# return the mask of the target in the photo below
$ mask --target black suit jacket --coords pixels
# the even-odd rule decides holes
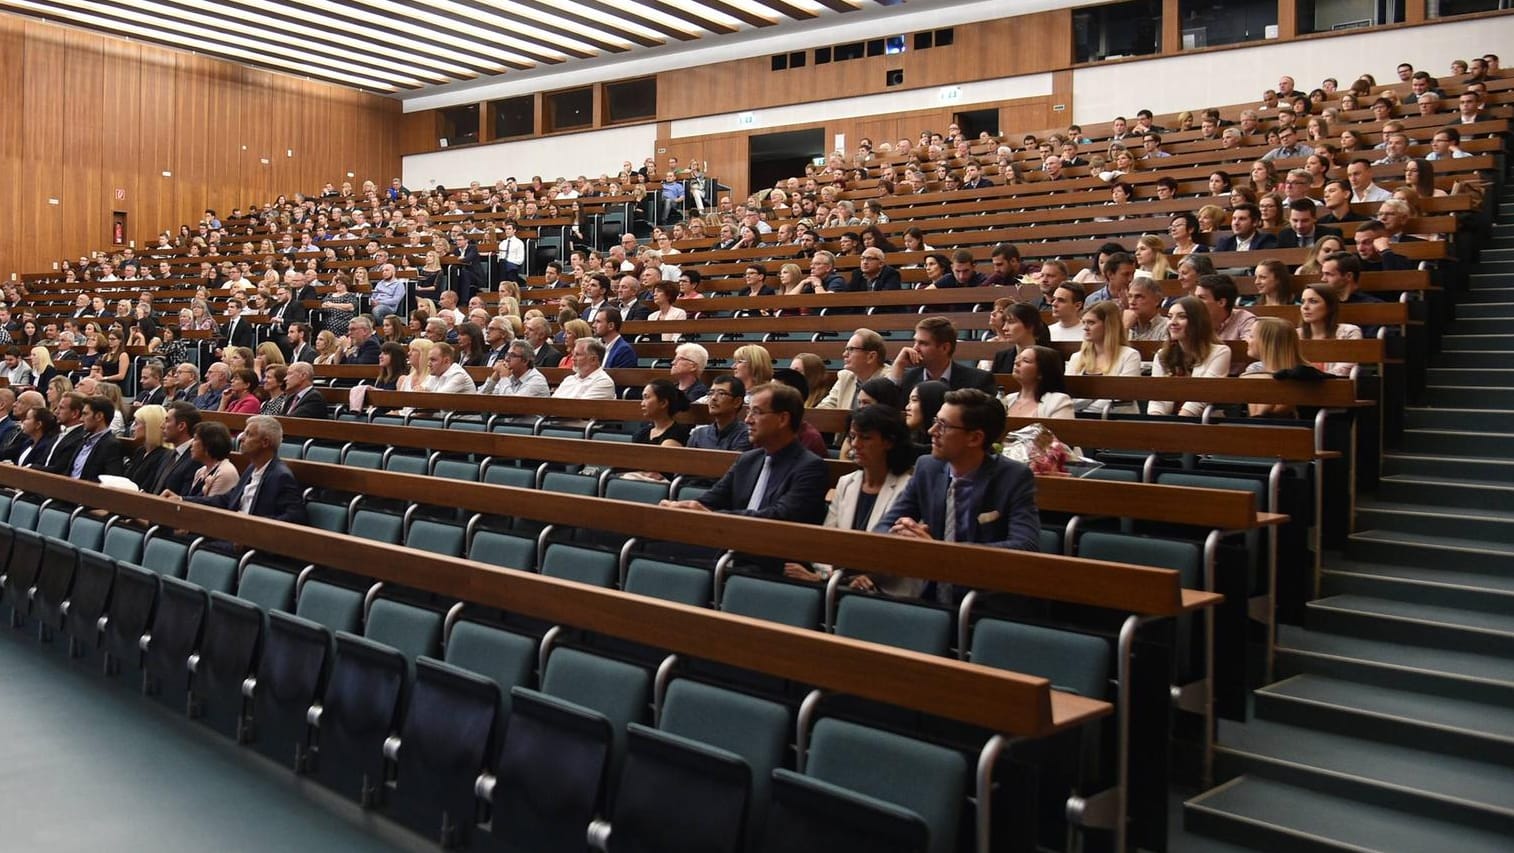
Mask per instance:
[[[1297,248],[1301,246],[1298,236],[1292,228],[1282,229],[1279,235],[1277,248]],[[1327,236],[1343,237],[1341,230],[1323,225],[1317,225],[1311,240],[1307,245],[1312,245]]]
[[[347,363],[377,365],[379,361],[380,345],[376,337],[370,337],[357,347],[352,358],[346,359]]]
[[[75,427],[65,435],[60,432],[51,451],[51,462],[43,467],[51,473],[67,475],[71,472],[71,466],[75,453],[81,444],[84,437],[84,431],[82,427]]]
[[[62,433],[55,432],[44,437],[27,459],[24,467],[42,470],[46,470],[45,463],[49,454]],[[25,440],[14,445],[15,455],[4,457],[14,460],[19,460],[20,454],[33,443],[29,438],[22,436]]]
[[[885,264],[881,269],[878,277],[869,285],[860,269],[853,272],[850,280],[844,288],[845,292],[878,292],[898,290],[902,290],[901,276],[899,271],[891,266]]]
[[[286,334],[290,325],[297,322],[303,322],[306,318],[306,311],[302,304],[292,297],[288,302],[277,305],[270,313],[270,328],[277,334]]]
[[[187,450],[181,454],[176,449],[160,469],[158,476],[152,487],[152,493],[157,494],[165,489],[181,495],[187,493],[192,485],[194,476],[203,466]]]
[[[226,340],[228,346],[253,348],[256,344],[255,335],[253,324],[244,319],[240,318],[236,321],[234,330],[232,323],[228,322],[220,331],[220,336]]]
[[[949,374],[947,383],[950,391],[966,388],[976,388],[992,396],[996,396],[998,389],[992,374],[966,364],[954,362]],[[907,399],[910,392],[915,386],[924,380],[924,366],[917,366],[906,371],[900,384],[902,399]]]
[[[79,479],[98,482],[102,475],[122,476],[124,472],[123,446],[113,433],[108,430],[96,442],[80,472]],[[86,438],[82,434],[66,465],[60,473],[67,475],[71,474],[77,455],[83,448]],[[58,461],[55,455],[54,464]],[[82,428],[74,432],[82,432]]]
[[[1270,232],[1258,230],[1252,237],[1249,251],[1261,251],[1269,249],[1278,248],[1278,237]],[[1213,251],[1218,252],[1232,252],[1237,251],[1237,237],[1232,233],[1220,239]]]
[[[544,343],[534,358],[534,365],[539,368],[542,367],[555,367],[563,360],[564,354],[549,342]]]
[[[829,483],[825,461],[804,448],[797,439],[773,455],[773,460],[766,488],[767,497],[762,508],[750,511],[747,507],[760,475],[767,453],[759,449],[745,452],[715,485],[698,500],[711,510],[753,517],[813,524],[822,524],[827,511],[825,496]]]
[[[460,273],[460,282],[464,288],[484,288],[486,284],[479,252],[475,245],[470,244],[459,256],[461,262]]]
[[[644,321],[649,320],[651,313],[650,307],[640,300],[637,300],[629,306],[624,306],[620,308],[623,322]]]
[[[975,486],[972,511],[968,515],[968,530],[960,531],[961,541],[1014,550],[1038,551],[1040,525],[1035,496],[1035,478],[1027,466],[997,454],[990,454],[971,477]],[[943,540],[945,531],[945,502],[949,478],[945,462],[927,454],[918,459],[910,481],[874,528],[874,532],[887,533],[902,516],[927,523],[935,540]]]
[[[269,462],[251,508],[251,515],[299,524],[306,524],[307,516],[300,484],[282,460],[276,457]],[[242,496],[252,471],[250,464],[242,473],[236,485],[230,490],[218,496],[186,497],[186,501],[239,512]]]
[[[292,406],[286,403],[286,408],[283,414],[287,417],[293,417],[317,419],[329,419],[329,412],[328,407],[318,388],[311,387],[305,390],[303,394]]]
[[[132,452],[127,469],[127,475],[143,492],[148,492],[155,484],[164,466],[176,461],[173,450],[161,446],[151,451],[144,453],[145,448],[140,448]]]
[[[151,405],[164,405],[166,398],[166,392],[161,386],[150,391],[144,390],[134,401],[134,405],[140,406]]]
[[[313,347],[307,343],[295,348],[292,353],[291,362],[305,362],[313,364],[317,354]]]

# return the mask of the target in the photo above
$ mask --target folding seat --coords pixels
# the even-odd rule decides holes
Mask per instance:
[[[310,578],[300,587],[295,612],[296,616],[322,625],[332,632],[342,631],[355,634],[362,630],[364,599],[364,592]]]
[[[659,501],[667,498],[669,493],[669,484],[664,482],[656,482],[636,480],[614,477],[606,482],[603,496],[610,499],[630,501],[647,504],[656,505]]]
[[[616,586],[619,580],[619,562],[617,556],[608,552],[555,542],[547,547],[541,565],[541,571],[543,575],[590,585],[611,588]]]
[[[48,537],[43,542],[43,555],[35,585],[29,592],[31,616],[37,625],[39,642],[50,643],[63,628],[64,616],[64,606],[68,598],[76,576],[79,559],[78,549],[68,540]]]
[[[253,558],[245,564],[239,576],[236,596],[269,612],[280,611],[291,613],[294,609],[297,577],[294,573],[265,564]]]
[[[598,477],[586,474],[572,473],[561,471],[547,471],[542,478],[540,487],[542,490],[587,497],[595,497],[599,495],[599,484]]]
[[[385,457],[383,468],[385,471],[425,476],[429,473],[430,464],[428,455],[404,452],[391,451]]]
[[[383,466],[383,451],[378,449],[353,447],[349,446],[342,455],[342,464],[347,467],[360,468],[374,470],[380,470]]]
[[[895,600],[875,595],[853,593],[843,595],[837,608],[835,630],[836,635],[903,648],[927,654],[944,655],[948,653],[952,637],[952,613],[941,608]]]
[[[317,443],[312,441],[305,446],[303,458],[304,461],[327,464],[342,464],[342,447],[333,444]]]
[[[625,591],[699,607],[711,606],[712,584],[712,573],[703,569],[644,558],[633,558],[629,563],[626,576]]]
[[[383,598],[372,602],[362,637],[346,632],[336,632],[336,652],[327,686],[319,707],[311,709],[310,720],[317,730],[315,777],[328,787],[356,798],[366,807],[379,804],[385,789],[385,742],[398,732],[401,715],[413,677],[413,664],[418,655],[435,656],[440,653],[443,619],[440,613]]]
[[[305,503],[309,525],[314,528],[336,533],[347,534],[351,514],[350,505],[343,503],[339,503],[328,500],[320,500],[308,499]]]
[[[466,538],[466,531],[461,526],[427,519],[419,519],[411,522],[406,533],[405,543],[408,547],[443,555],[457,557],[462,556]]]
[[[967,787],[968,761],[957,751],[829,717],[814,724],[802,773],[779,769],[774,772],[774,795],[762,849],[798,853],[844,850],[920,851],[924,853],[950,853],[955,850]]]
[[[73,509],[49,500],[43,504],[39,511],[35,532],[45,537],[62,540],[67,540]]]
[[[726,612],[775,622],[801,628],[817,630],[821,628],[824,603],[823,591],[819,586],[770,580],[747,575],[734,575],[725,581],[719,608]]]
[[[332,634],[322,625],[278,610],[266,611],[267,619],[263,643],[254,678],[245,683],[244,694],[251,699],[250,721],[244,729],[245,737],[257,751],[278,762],[289,762],[298,773],[307,770],[309,751],[309,710],[324,692],[333,648]],[[248,566],[247,573],[251,575],[258,566]],[[239,590],[239,598],[246,600]]]
[[[110,676],[118,675],[124,670],[130,674],[140,669],[142,660],[142,637],[152,624],[161,586],[161,577],[155,573],[118,558],[108,612],[103,621],[102,646],[104,653],[104,672]]]
[[[209,592],[232,593],[236,590],[240,560],[236,557],[207,547],[192,548],[187,565],[186,579]]]
[[[359,509],[353,516],[348,534],[363,539],[397,545],[403,541],[404,523],[402,516],[371,510]]]
[[[4,594],[3,602],[9,613],[10,625],[16,629],[24,625],[30,612],[30,591],[35,584],[39,575],[45,551],[45,539],[29,528],[13,527],[9,557],[4,574],[0,576],[0,587]],[[13,515],[22,507],[28,505],[18,503],[13,509]]]
[[[539,476],[539,466],[524,466],[494,462],[487,462],[482,469],[481,475],[483,483],[490,484],[533,489],[537,487]]]
[[[190,672],[189,658],[198,650],[209,599],[207,591],[198,585],[169,576],[160,578],[159,599],[150,630],[140,637],[140,647],[143,653],[143,691],[171,708],[188,708]]]
[[[516,686],[513,691],[511,712],[492,777],[481,779],[481,789],[493,806],[491,833],[497,849],[519,853],[583,853],[588,824],[604,812],[605,780],[617,773],[627,724],[645,719],[652,683],[647,670],[573,649],[559,648],[548,659],[540,693]]]
[[[1188,589],[1201,589],[1204,583],[1202,549],[1195,543],[1149,537],[1096,532],[1082,534],[1077,543],[1077,555],[1083,557],[1174,570],[1179,573],[1181,586]],[[1176,618],[1175,667],[1181,684],[1197,676],[1202,659],[1194,653],[1194,618],[1186,615]]]
[[[103,546],[104,534],[107,524],[106,520],[86,512],[80,512],[75,515],[69,528],[68,541],[79,550],[92,550],[99,551]]]
[[[492,565],[535,572],[537,559],[537,543],[535,539],[489,530],[480,530],[475,533],[468,549],[468,559]]]
[[[100,649],[102,621],[107,611],[116,576],[116,562],[101,551],[81,547],[78,553],[78,561],[68,599],[60,607],[63,629],[69,637],[68,651],[69,657],[87,660]],[[80,523],[76,520],[74,533]]]
[[[243,693],[245,681],[255,672],[264,632],[265,614],[255,605],[221,591],[211,591],[200,650],[190,658],[189,667],[191,672],[189,714],[211,728],[240,742],[245,740],[246,698]]]
[[[477,482],[480,477],[479,471],[480,464],[463,459],[439,458],[434,462],[430,475],[446,479],[473,482]]]
[[[765,819],[772,772],[783,765],[792,731],[791,715],[783,705],[687,679],[678,679],[667,688],[656,729],[633,723],[628,726],[627,757],[617,794],[607,848],[610,853],[682,853],[752,849]]]
[[[155,527],[149,530],[144,540],[138,565],[163,576],[178,578],[185,578],[190,549],[189,544],[170,537],[165,530]],[[106,533],[106,546],[109,551],[111,534],[116,532],[118,528],[114,527]],[[118,560],[126,561],[124,557],[117,556]]]
[[[288,440],[281,442],[278,452],[278,457],[286,461],[297,460],[302,460],[304,451],[304,442],[301,441],[297,440]]]
[[[1095,699],[1106,699],[1109,687],[1111,652],[1108,641],[1102,638],[1065,630],[993,619],[982,619],[973,624],[970,659],[974,663],[1047,678],[1055,689]]]
[[[389,812],[392,817],[426,836],[437,837],[446,846],[465,846],[471,836],[477,813],[475,783],[497,751],[497,736],[509,711],[509,690],[529,684],[536,662],[537,642],[529,637],[472,621],[455,621],[445,641],[445,662],[422,656],[416,662],[416,678],[400,737],[386,744],[386,755],[395,762],[396,772]]]

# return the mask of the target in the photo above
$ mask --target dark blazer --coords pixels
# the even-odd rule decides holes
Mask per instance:
[[[996,396],[998,389],[992,374],[959,362],[954,362],[948,377],[949,390],[957,390],[965,388],[976,388],[992,396]],[[924,379],[924,366],[917,366],[906,371],[900,384],[902,398],[907,399],[911,390]]]
[[[0,447],[9,441],[13,433],[20,432],[20,423],[14,418],[7,415],[0,419]]]
[[[534,357],[534,366],[539,367],[557,367],[561,362],[564,356],[562,352],[556,348],[549,342],[543,344]]]
[[[24,467],[45,470],[45,463],[48,456],[61,434],[60,432],[52,432],[36,444],[36,449],[28,458]],[[7,455],[6,457],[17,461],[26,447],[32,444],[31,439],[27,438],[24,442],[16,443],[14,456]]]
[[[1327,210],[1319,217],[1318,224],[1322,226],[1335,223],[1366,222],[1369,218],[1348,209],[1347,215],[1341,218],[1337,218],[1334,213]]]
[[[1040,526],[1035,497],[1035,478],[1026,465],[992,453],[971,477],[975,482],[974,505],[969,516],[969,529],[959,541],[1015,550],[1038,551]],[[935,539],[944,540],[946,491],[950,480],[945,461],[927,455],[919,458],[909,483],[884,516],[873,528],[873,532],[888,533],[898,518],[907,517],[926,523]]]
[[[275,307],[270,313],[270,327],[276,334],[285,334],[291,324],[298,322],[303,322],[306,318],[306,310],[300,302],[292,296],[290,300]]]
[[[166,392],[161,386],[150,391],[145,390],[134,399],[133,404],[137,406],[154,405],[164,405],[166,398]]]
[[[1298,236],[1292,228],[1286,228],[1279,233],[1277,248],[1297,248],[1301,246]],[[1307,245],[1312,245],[1325,237],[1332,236],[1339,237],[1343,236],[1339,229],[1317,224],[1311,240]]]
[[[1249,251],[1261,251],[1269,249],[1278,248],[1278,237],[1270,232],[1259,230],[1254,234]],[[1218,252],[1232,252],[1237,251],[1237,238],[1231,232],[1219,240],[1213,251]]]
[[[256,344],[254,325],[245,319],[239,318],[236,323],[234,331],[230,321],[220,329],[220,336],[226,340],[228,346],[253,348]]]
[[[52,461],[44,468],[50,472],[67,476],[70,472],[73,458],[84,437],[83,427],[76,427],[64,435],[60,432],[51,451]]]
[[[305,391],[295,404],[293,396],[287,403],[282,416],[317,419],[329,419],[329,410],[327,404],[318,388],[311,387]]]
[[[1019,353],[1019,346],[1012,345],[1004,349],[996,352],[992,360],[991,374],[1008,374],[1013,372],[1014,363]]]
[[[194,476],[203,465],[193,458],[189,450],[179,454],[176,449],[160,469],[159,474],[151,489],[154,494],[167,490],[180,495],[187,493],[192,485]]]
[[[825,497],[829,482],[825,461],[807,450],[796,440],[774,454],[766,490],[767,498],[764,507],[751,511],[747,507],[761,473],[767,451],[758,449],[745,452],[715,485],[697,500],[712,510],[754,517],[821,525],[827,512]]]
[[[126,476],[144,492],[148,492],[155,485],[164,465],[169,465],[176,461],[173,450],[161,446],[145,453],[143,447],[131,452]]]
[[[307,343],[295,348],[292,353],[291,362],[302,362],[313,363],[318,354],[313,347]]]
[[[475,289],[484,289],[488,285],[484,274],[479,252],[476,246],[470,243],[465,251],[459,254],[461,265],[459,269],[459,284],[462,294],[466,297]]]
[[[636,300],[631,305],[620,307],[623,322],[641,321],[645,321],[649,319],[652,312],[650,307],[644,302],[640,300]]]
[[[870,286],[860,270],[854,271],[850,280],[844,288],[844,292],[876,292],[902,290],[901,273],[895,268],[885,264],[881,269],[878,277]]]
[[[624,336],[619,336],[608,349],[602,366],[607,369],[624,368],[634,368],[638,366],[637,356],[631,344]]]
[[[274,456],[265,471],[251,510],[251,515],[299,524],[306,524],[307,516],[302,493],[302,487],[282,460]],[[250,464],[242,473],[236,485],[230,490],[218,496],[186,497],[187,501],[233,511],[239,510],[243,492],[252,471]]]
[[[346,363],[375,365],[379,364],[380,344],[376,337],[372,336],[356,347],[354,355],[349,359],[343,359]]]
[[[97,482],[102,475],[124,476],[124,465],[123,446],[113,433],[108,430],[97,441],[85,462],[78,479]],[[82,434],[74,452],[70,454],[68,462],[60,473],[70,475],[77,455],[83,448],[85,438]],[[54,464],[58,461],[55,455]]]

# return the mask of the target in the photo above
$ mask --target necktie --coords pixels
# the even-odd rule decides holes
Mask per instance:
[[[761,470],[746,508],[754,511],[762,508],[771,472],[772,456],[765,456]]]
[[[943,521],[943,540],[947,542],[957,542],[960,534],[957,502],[959,485],[964,481],[959,477],[953,477],[949,480],[945,503],[945,515]],[[938,603],[949,604],[953,603],[953,584],[940,582],[935,585],[935,598]]]

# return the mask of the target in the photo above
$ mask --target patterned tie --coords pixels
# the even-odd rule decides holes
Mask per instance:
[[[943,540],[947,542],[957,542],[959,535],[959,522],[957,510],[958,487],[963,482],[963,478],[952,477],[949,483],[945,503],[945,516],[943,522]],[[940,603],[949,605],[953,603],[953,585],[946,582],[938,582],[935,586],[935,600]]]

